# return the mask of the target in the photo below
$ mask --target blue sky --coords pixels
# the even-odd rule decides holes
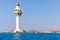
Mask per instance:
[[[60,29],[60,0],[8,0],[10,1],[4,0],[0,0],[0,32],[11,30],[15,29],[15,17],[13,13],[14,7],[15,9],[16,2],[19,2],[20,4],[20,8],[21,6],[22,12],[23,12],[21,17],[20,18],[20,29],[24,30],[28,30],[26,31],[31,30],[47,30],[48,31],[52,29]]]

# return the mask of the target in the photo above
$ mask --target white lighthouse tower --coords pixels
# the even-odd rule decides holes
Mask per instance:
[[[19,24],[21,13],[22,15],[21,9],[18,7],[20,6],[19,3],[16,3],[16,8],[14,10],[14,14],[16,17],[16,29],[12,32],[17,33],[18,32],[22,32],[24,31],[20,30],[19,26],[20,28],[20,22]]]

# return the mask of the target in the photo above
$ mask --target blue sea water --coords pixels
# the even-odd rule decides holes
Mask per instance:
[[[26,33],[14,33],[16,34],[12,33],[0,33],[0,40],[60,40],[60,33],[46,33],[36,34],[32,33],[34,34],[30,33],[32,34]]]

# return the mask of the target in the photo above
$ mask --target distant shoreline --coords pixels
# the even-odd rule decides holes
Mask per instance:
[[[53,33],[33,33],[25,32],[27,33],[21,32],[17,34],[55,34]],[[0,32],[0,34],[3,33],[8,33],[6,34],[13,33],[11,34],[16,34],[18,33],[6,32]],[[56,34],[58,34],[57,32]],[[60,33],[59,32],[59,34],[60,34]]]

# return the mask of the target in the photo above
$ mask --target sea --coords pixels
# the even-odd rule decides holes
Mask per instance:
[[[0,40],[60,40],[60,33],[0,33]]]

